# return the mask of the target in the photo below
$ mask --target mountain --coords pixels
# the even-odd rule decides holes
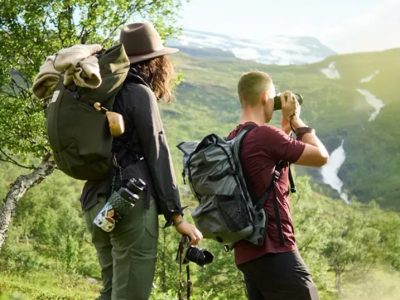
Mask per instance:
[[[221,58],[226,57],[234,57],[245,60],[252,60],[261,63],[282,65],[312,63],[320,61],[329,56],[335,54],[335,52],[322,44],[316,39],[312,37],[271,36],[264,39],[240,39],[220,34],[208,33],[191,30],[185,30],[179,39],[172,39],[167,41],[167,45],[171,47],[176,47],[186,54],[196,57]]]
[[[163,112],[172,142],[177,141],[199,139],[209,132],[209,128],[213,128],[217,134],[226,135],[237,123],[239,116],[239,104],[236,93],[237,81],[243,73],[252,70],[261,70],[271,74],[278,91],[289,89],[302,94],[304,98],[302,115],[307,124],[315,128],[338,165],[332,167],[340,181],[336,185],[323,177],[320,169],[297,167],[297,174],[307,173],[312,176],[317,184],[315,188],[337,198],[341,197],[349,202],[356,198],[363,202],[376,201],[380,206],[390,209],[400,210],[399,200],[400,196],[400,151],[397,126],[397,118],[400,113],[400,101],[397,91],[398,78],[400,77],[400,49],[393,49],[388,51],[331,56],[318,63],[286,66],[260,64],[249,60],[241,60],[232,56],[216,57],[206,57],[190,56],[184,53],[176,56],[175,60],[178,70],[183,72],[184,80],[177,90],[176,103],[171,106],[163,106]],[[279,112],[275,115],[274,124],[279,124]],[[179,159],[175,164],[180,165]]]

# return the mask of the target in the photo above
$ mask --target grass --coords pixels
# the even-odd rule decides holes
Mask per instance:
[[[95,299],[100,288],[100,284],[96,280],[82,277],[82,276],[71,274],[54,270],[55,271],[39,271],[24,273],[12,273],[2,272],[0,279],[0,294],[6,299],[7,294],[10,300],[64,300],[80,300]]]
[[[340,300],[398,300],[400,293],[400,274],[389,269],[382,268],[380,268],[369,270],[369,272],[359,278],[353,279],[350,278],[348,283],[343,287],[343,293],[340,297]]]
[[[93,279],[63,272],[50,272],[43,271],[39,272],[32,272],[20,274],[13,274],[2,272],[0,278],[0,300],[80,300],[95,299],[100,288],[99,282]],[[342,293],[338,299],[341,300],[397,300],[400,293],[400,273],[383,267],[379,267],[374,269],[370,269],[361,276],[346,278]],[[155,291],[153,293],[152,300],[171,299],[177,294],[172,289],[165,294]],[[206,297],[204,290],[202,299],[213,299],[228,300],[223,298],[219,298],[215,292],[210,293],[210,298]],[[202,290],[198,283],[194,282],[196,290],[194,294],[198,297]]]

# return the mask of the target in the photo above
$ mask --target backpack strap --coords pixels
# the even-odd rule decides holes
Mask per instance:
[[[242,127],[239,131],[235,138],[238,141],[234,143],[233,154],[235,156],[235,160],[234,160],[238,165],[238,169],[242,176],[243,175],[244,182],[241,182],[243,188],[247,191],[253,204],[254,204],[254,195],[251,189],[248,188],[248,179],[247,175],[245,171],[242,167],[241,158],[240,160],[241,155],[241,151],[243,142],[244,139],[247,134],[248,133],[255,128],[258,127],[256,124],[250,124]]]
[[[281,174],[281,171],[285,164],[283,161],[279,161],[275,167],[274,174],[272,178],[272,181],[270,185],[273,193],[273,204],[276,221],[276,224],[279,232],[280,244],[284,246],[285,240],[284,242],[284,237],[282,229],[280,213],[278,205],[278,202],[276,194],[275,185],[276,182],[279,178]]]
[[[124,162],[126,159],[129,163],[133,163],[144,159],[144,155],[143,155],[142,151],[138,152],[132,147],[132,140],[117,142],[114,138],[113,147],[113,152],[118,162],[123,168],[126,166]],[[139,74],[135,68],[131,66],[126,79],[125,82],[128,82],[136,84],[140,84],[150,88],[150,87],[145,81]]]
[[[281,170],[286,166],[286,162],[280,160],[275,166],[274,173],[270,184],[262,195],[261,197],[257,197],[250,185],[248,184],[249,178],[247,174],[243,168],[242,169],[243,174],[246,184],[247,189],[251,198],[256,209],[260,209],[264,207],[266,200],[268,199],[272,190],[273,196],[273,206],[276,220],[276,224],[279,231],[280,244],[284,246],[284,237],[282,229],[281,220],[275,188],[275,183],[279,178],[281,174]],[[246,134],[258,125],[253,124],[249,124],[251,125],[244,126],[239,132],[237,136],[242,135],[238,138],[240,138],[237,154],[238,152],[239,163],[242,146],[243,141]],[[289,165],[289,172],[290,190],[293,194],[296,190],[291,170]]]
[[[292,175],[291,168],[290,169],[291,164],[289,164],[289,175],[290,191],[292,193],[296,193],[297,190],[296,189],[295,183]]]
[[[260,198],[251,198],[253,199],[258,199],[254,202],[255,208],[259,209],[263,208],[267,199],[268,199],[271,192],[272,190],[273,196],[273,205],[276,222],[277,227],[279,232],[280,244],[284,246],[284,237],[282,229],[280,213],[278,205],[278,202],[275,189],[275,184],[276,182],[279,178],[281,174],[281,171],[285,165],[284,161],[280,161],[276,164],[273,176],[270,184]]]

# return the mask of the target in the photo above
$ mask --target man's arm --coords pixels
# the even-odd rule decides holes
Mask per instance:
[[[295,116],[292,119],[291,123],[293,128],[301,141],[306,144],[303,152],[299,158],[295,163],[296,164],[307,166],[320,167],[327,163],[329,155],[325,147],[320,140],[316,135],[313,129],[309,132],[302,133],[298,134],[303,128],[308,128],[301,119]]]
[[[300,118],[300,106],[291,92],[287,91],[281,95],[282,107],[282,127],[285,132],[289,134],[290,129],[294,129],[298,139],[305,143],[305,147],[303,152],[299,158],[295,163],[296,164],[307,166],[318,167],[322,166],[328,162],[329,155],[325,147],[316,135],[314,130],[308,127]]]

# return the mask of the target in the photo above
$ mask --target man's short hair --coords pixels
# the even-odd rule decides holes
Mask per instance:
[[[259,71],[254,71],[243,74],[238,83],[238,92],[240,100],[242,106],[247,105],[253,106],[257,104],[259,100],[260,94],[261,92],[269,90],[272,83],[272,79],[267,73]]]

